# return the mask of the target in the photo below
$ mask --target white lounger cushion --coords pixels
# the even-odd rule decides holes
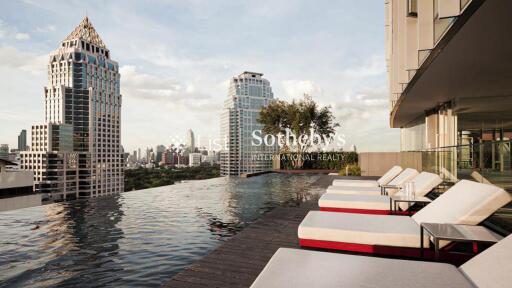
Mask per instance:
[[[358,187],[338,186],[330,186],[326,189],[326,193],[343,194],[367,195],[380,195],[381,193],[381,188],[379,187]]]
[[[419,174],[419,173],[416,169],[410,168],[406,168],[408,169],[403,170],[400,174],[387,184],[389,185],[398,186],[402,186],[407,182],[411,180]]]
[[[512,234],[507,237],[468,261],[459,268],[477,287],[487,287],[491,288],[510,287],[512,283]]]
[[[397,216],[359,214],[328,212],[314,211],[310,211],[299,226],[298,231],[298,238],[304,239],[351,243],[356,243],[370,245],[377,245],[420,248],[420,228],[418,224],[409,217]],[[425,237],[425,248],[429,245],[427,237]]]
[[[403,171],[402,167],[398,166],[394,166],[380,178],[377,181],[380,186],[385,185],[389,183]]]
[[[379,187],[379,184],[377,180],[360,180],[350,179],[352,180],[346,179],[336,179],[334,180],[333,181],[332,186],[349,187]]]
[[[340,208],[358,209],[381,210],[389,210],[389,197],[381,195],[361,195],[345,194],[326,193],[321,196],[318,202],[319,207]]]
[[[467,180],[461,180],[440,196],[430,204],[415,214],[412,218],[418,225],[424,222],[462,224],[476,225],[484,220],[497,210],[512,200],[511,195],[503,189],[493,185],[485,184]]]
[[[393,259],[351,255],[285,248],[279,248],[251,286],[253,288],[264,288],[283,287],[306,288],[318,287],[322,288],[355,287],[361,288],[376,287],[390,288],[401,287],[474,287],[455,266],[449,264]]]
[[[327,188],[327,193],[348,194],[371,195],[380,195],[381,191],[380,187],[360,187],[340,186],[336,186],[332,185]],[[404,170],[388,184],[390,185],[399,186],[403,186],[407,182],[414,178],[419,174],[417,170],[410,168]],[[399,190],[393,189],[388,189],[388,192],[391,196]]]
[[[419,247],[419,224],[425,222],[476,225],[500,208],[510,202],[512,198],[509,193],[496,186],[465,180],[461,180],[430,204],[411,217],[380,215],[373,215],[327,212],[313,211],[308,214],[298,228],[299,239],[307,239],[364,244],[410,247]],[[441,241],[441,246],[447,245],[447,241]]]
[[[389,197],[380,195],[355,194],[325,193],[319,200],[319,207],[344,208],[360,209],[383,210],[389,210]],[[422,172],[411,180],[415,183],[416,191],[415,195],[420,196],[424,196],[442,182],[442,180],[438,175],[427,172]],[[399,203],[400,208],[405,211],[410,207],[407,203]],[[394,195],[404,194],[403,190],[401,190]]]
[[[345,186],[368,187],[377,187],[388,184],[394,178],[404,170],[399,166],[394,166],[389,170],[381,177],[377,180],[353,180],[335,179],[332,184],[334,186]]]

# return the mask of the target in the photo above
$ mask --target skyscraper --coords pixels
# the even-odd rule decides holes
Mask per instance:
[[[26,151],[27,149],[27,132],[24,128],[20,133],[18,137],[18,150],[21,151]]]
[[[225,102],[223,111],[221,117],[221,139],[224,145],[221,155],[221,175],[239,175],[243,173],[250,173],[272,170],[272,163],[271,156],[276,150],[276,146],[253,145],[253,140],[252,133],[256,130],[261,130],[264,126],[257,122],[261,108],[267,105],[273,98],[273,93],[269,81],[263,78],[263,73],[247,72],[247,71],[231,79],[228,94],[228,98]]]
[[[22,169],[34,170],[35,192],[48,193],[54,198],[65,198],[91,197],[122,192],[124,188],[123,153],[121,146],[120,126],[121,112],[120,77],[118,63],[110,58],[110,52],[86,16],[77,27],[61,42],[60,47],[49,55],[48,70],[48,84],[45,88],[45,124],[32,126],[32,143],[30,151],[22,153]]]
[[[190,152],[194,152],[195,150],[195,139],[194,132],[190,129],[188,129],[187,134],[187,146],[190,150]]]

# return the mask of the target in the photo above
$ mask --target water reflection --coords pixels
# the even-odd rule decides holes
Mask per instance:
[[[20,286],[25,287],[157,287],[181,270],[216,247],[223,241],[234,235],[265,212],[279,205],[300,205],[306,199],[317,197],[310,187],[316,176],[287,175],[270,174],[247,179],[233,178],[218,178],[126,193],[119,195],[30,208],[0,213],[0,287]]]
[[[1,286],[33,286],[37,287],[52,286],[78,286],[92,278],[98,286],[115,280],[115,272],[123,268],[114,263],[111,259],[117,255],[119,248],[117,241],[123,237],[123,231],[115,226],[121,221],[123,213],[119,201],[119,196],[99,198],[38,207],[42,210],[43,214],[33,213],[28,209],[23,209],[18,212],[29,212],[22,221],[13,221],[19,224],[14,227],[18,233],[8,233],[12,240],[17,234],[19,243],[10,242],[11,249],[2,246],[2,251],[10,252],[8,256],[3,253],[0,262],[3,271],[4,261],[9,262],[9,266],[13,268],[7,281],[3,282]],[[10,212],[12,219],[18,213]]]

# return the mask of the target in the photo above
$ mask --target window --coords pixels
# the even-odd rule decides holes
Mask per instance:
[[[417,1],[419,0],[407,0],[407,16],[410,17],[417,17]]]

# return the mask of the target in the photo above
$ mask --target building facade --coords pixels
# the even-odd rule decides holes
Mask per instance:
[[[413,164],[424,170],[437,172],[446,180],[454,182],[464,178],[488,181],[506,188],[512,188],[512,154],[511,150],[512,126],[512,84],[512,72],[510,68],[512,41],[508,35],[511,22],[512,1],[457,0],[385,0],[386,57],[390,92],[390,124],[392,128],[399,128],[401,132],[402,163],[409,166]]]
[[[24,129],[23,129],[18,136],[18,151],[26,151],[27,149],[27,131]]]
[[[263,78],[263,73],[248,72],[246,71],[231,79],[228,94],[228,98],[225,102],[223,111],[221,115],[221,138],[223,145],[220,157],[222,175],[239,175],[245,173],[250,173],[268,171],[272,169],[272,155],[277,151],[275,146],[253,145],[253,132],[262,129],[263,125],[257,122],[261,109],[274,99],[272,89],[268,80]]]
[[[195,141],[195,137],[194,132],[190,129],[188,129],[187,134],[187,142],[186,144],[189,149],[190,152],[195,152],[196,145]]]
[[[30,151],[21,153],[21,168],[34,171],[35,192],[48,193],[52,199],[63,199],[85,197],[93,197],[122,192],[124,188],[124,159],[121,144],[121,105],[119,64],[111,58],[110,52],[86,16],[81,22],[61,43],[60,47],[49,55],[48,70],[48,84],[45,88],[45,124],[32,126],[32,142]]]
[[[189,166],[192,167],[197,167],[201,165],[202,155],[201,153],[190,153],[189,156]]]

